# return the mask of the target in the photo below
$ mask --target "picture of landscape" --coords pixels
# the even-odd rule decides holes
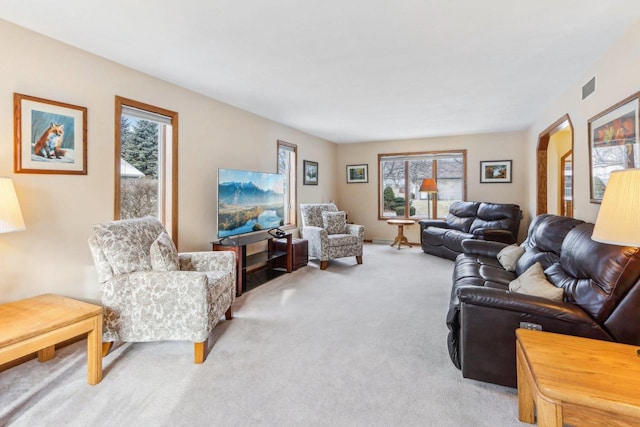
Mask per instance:
[[[283,225],[284,221],[284,177],[278,174],[220,168],[218,172],[218,237],[220,238],[262,230],[266,230]]]

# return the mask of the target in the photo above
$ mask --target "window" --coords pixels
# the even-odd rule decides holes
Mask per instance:
[[[115,178],[115,219],[139,218],[148,215],[156,216],[163,224],[174,240],[177,241],[177,129],[178,113],[120,97],[116,97]]]
[[[466,176],[466,150],[450,151],[388,154],[378,154],[379,186],[379,218],[440,218],[446,216],[453,201],[465,200]],[[422,184],[425,179],[434,179],[437,187],[437,192],[420,192]]]
[[[277,140],[278,156],[278,173],[283,174],[284,178],[285,204],[284,221],[285,225],[291,225],[295,226],[297,224],[296,209],[297,205],[296,194],[296,178],[297,146],[283,141]]]

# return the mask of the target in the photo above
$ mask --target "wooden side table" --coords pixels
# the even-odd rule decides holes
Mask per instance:
[[[37,351],[39,361],[43,362],[52,359],[55,355],[55,344],[87,333],[88,384],[94,385],[102,381],[102,319],[103,311],[102,307],[65,297],[51,294],[47,294],[0,305],[0,361],[0,365]]]
[[[416,224],[414,220],[395,219],[391,219],[386,222],[391,225],[397,225],[398,229],[398,233],[393,242],[390,246],[392,247],[398,244],[398,250],[400,250],[401,245],[404,244],[409,247],[412,247],[403,233],[403,229],[406,224],[407,226]]]
[[[640,426],[640,358],[637,353],[638,347],[629,345],[538,331],[518,329],[516,335],[518,402],[518,420],[531,424],[535,423],[535,409],[537,409],[537,421],[539,426],[553,426],[562,427],[564,423],[572,425],[597,425]]]

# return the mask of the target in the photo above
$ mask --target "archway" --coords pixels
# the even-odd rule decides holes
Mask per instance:
[[[549,144],[553,135],[568,128],[571,134],[570,138],[571,152],[573,152],[573,127],[569,116],[566,114],[555,122],[541,133],[540,132],[537,150],[537,207],[536,211],[538,215],[548,212],[548,181],[549,177],[548,162],[548,152]],[[573,166],[570,162],[571,173],[570,171],[567,185],[572,189],[573,187]],[[566,211],[566,215],[572,216],[572,209],[567,210],[565,206],[562,211]]]

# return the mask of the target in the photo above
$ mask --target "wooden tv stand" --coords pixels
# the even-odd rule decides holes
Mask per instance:
[[[266,268],[270,270],[276,270],[272,262],[278,259],[286,258],[286,273],[292,272],[292,233],[287,233],[283,236],[275,237],[266,232],[261,232],[254,234],[227,237],[211,243],[213,251],[233,251],[236,255],[236,284],[237,288],[236,295],[239,296],[246,290],[247,274],[250,267],[266,264]],[[267,241],[267,249],[247,256],[247,245],[263,242]],[[286,251],[275,250],[275,239],[282,239],[286,239]]]

